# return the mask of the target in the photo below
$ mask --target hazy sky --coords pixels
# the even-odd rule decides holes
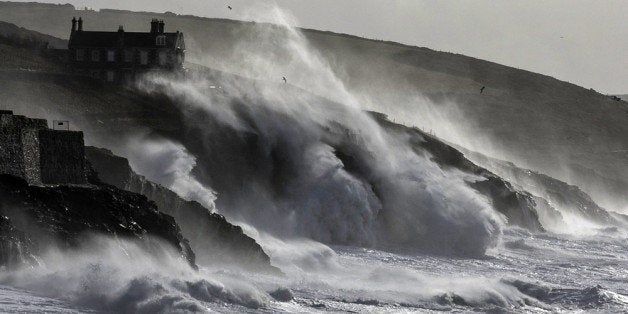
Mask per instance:
[[[469,1],[418,0],[267,0],[291,12],[299,22],[298,26],[346,33],[372,38],[389,40],[467,55],[548,75],[605,93],[628,94],[628,0],[603,0],[589,1],[573,0],[513,1],[477,0]],[[41,2],[66,3],[94,8],[113,8],[159,12],[170,11],[181,14],[238,19],[250,19],[244,13],[248,7],[263,0],[132,0],[41,0]],[[228,10],[227,5],[233,6],[233,10]]]

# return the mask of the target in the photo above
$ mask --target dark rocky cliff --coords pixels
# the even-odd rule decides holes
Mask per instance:
[[[9,218],[5,216],[0,216],[0,265],[10,268],[36,264],[36,258],[30,251],[33,244],[29,238],[22,231],[17,230]]]
[[[478,153],[465,150],[465,154],[478,163],[490,169],[502,178],[506,178],[523,189],[551,203],[561,207],[565,211],[582,217],[594,222],[606,225],[620,226],[625,225],[628,217],[617,213],[610,212],[598,204],[585,192],[581,190],[578,186],[572,185],[539,172],[522,168],[510,162],[488,157]]]
[[[512,184],[490,171],[475,164],[466,158],[460,151],[438,139],[418,129],[396,124],[388,120],[384,114],[372,113],[377,122],[392,132],[403,133],[409,136],[409,140],[417,154],[429,153],[433,161],[445,168],[454,168],[464,172],[476,175],[482,179],[467,184],[488,198],[496,210],[506,216],[509,224],[519,226],[534,231],[545,231],[539,220],[539,215],[535,207],[540,200],[524,190],[517,190]]]
[[[107,185],[81,186],[50,186],[44,187],[30,186],[22,179],[7,175],[0,175],[0,215],[3,219],[0,223],[0,236],[4,241],[0,261],[9,266],[14,266],[27,261],[31,255],[40,253],[51,245],[56,245],[62,248],[79,248],[88,234],[101,234],[133,239],[137,240],[150,251],[151,243],[146,236],[152,236],[160,238],[173,246],[189,264],[195,267],[195,256],[187,241],[183,236],[173,217],[159,212],[156,205],[144,196],[126,191]]]
[[[270,265],[270,258],[254,240],[243,233],[242,228],[231,224],[221,215],[211,212],[196,201],[186,201],[170,190],[162,186],[152,182],[137,174],[130,167],[127,159],[114,155],[108,150],[92,147],[86,147],[86,156],[93,167],[99,173],[98,177],[104,182],[126,190],[141,194],[157,204],[160,211],[173,216],[181,227],[183,235],[189,240],[200,264],[211,265],[223,265],[238,266],[257,271],[278,272],[276,268]]]

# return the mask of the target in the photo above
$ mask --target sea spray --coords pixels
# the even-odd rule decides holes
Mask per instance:
[[[146,75],[138,86],[148,92],[163,92],[172,98],[184,112],[189,132],[203,140],[193,142],[203,147],[186,146],[188,150],[194,150],[203,177],[198,180],[209,184],[221,194],[219,210],[231,219],[242,220],[266,231],[285,236],[303,236],[326,243],[417,248],[435,253],[461,255],[482,255],[486,249],[494,244],[500,232],[500,219],[484,198],[467,186],[466,182],[478,179],[450,170],[441,169],[426,153],[420,154],[412,150],[404,137],[388,133],[360,109],[360,105],[330,69],[330,65],[317,54],[298,31],[286,25],[284,15],[273,9],[279,24],[284,36],[277,37],[276,32],[258,33],[259,37],[270,36],[271,47],[251,47],[244,43],[237,50],[247,56],[234,72],[259,79],[262,72],[269,74],[264,80],[252,81],[229,75],[210,75],[190,73],[185,78],[155,74]],[[295,70],[301,73],[289,84],[268,82],[276,72]],[[350,171],[340,153],[347,155],[358,164],[358,171]],[[328,98],[318,97],[292,86],[293,82]],[[287,62],[281,62],[270,51],[279,50]],[[223,179],[229,175],[238,179]],[[241,72],[248,68],[255,72]]]
[[[160,184],[170,189],[186,200],[193,200],[198,202],[209,210],[215,210],[214,201],[216,197],[215,192],[201,183],[197,181],[191,173],[196,165],[196,158],[190,155],[181,145],[165,139],[161,139],[142,137],[136,137],[131,139],[127,142],[125,150],[132,168],[145,176],[150,180]]]
[[[47,253],[42,255],[43,265],[35,268],[28,267],[0,274],[0,283],[34,291],[42,295],[69,301],[75,304],[94,309],[122,313],[209,312],[209,307],[218,308],[225,303],[245,308],[257,308],[266,306],[272,298],[249,280],[239,279],[235,276],[205,272],[201,275],[184,262],[172,248],[157,239],[145,239],[153,243],[152,248],[149,252],[144,245],[139,245],[135,241],[98,236],[86,238],[84,245],[80,248],[70,250],[55,248],[50,248]]]

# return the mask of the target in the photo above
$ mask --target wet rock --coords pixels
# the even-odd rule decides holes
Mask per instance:
[[[272,297],[276,300],[282,302],[288,302],[294,299],[294,297],[292,293],[289,289],[285,288],[279,288],[274,291],[269,293],[271,297]]]
[[[196,201],[187,201],[179,197],[176,193],[137,174],[131,168],[127,159],[117,156],[105,149],[90,147],[86,147],[86,157],[98,174],[98,178],[104,182],[126,190],[141,194],[156,203],[160,211],[173,216],[181,227],[183,235],[189,240],[199,263],[209,265],[225,265],[242,267],[250,270],[274,273],[280,273],[279,269],[270,265],[270,258],[254,240],[243,233],[242,228],[229,223],[224,216],[211,212]]]
[[[147,235],[158,237],[172,245],[190,265],[195,266],[195,256],[187,241],[183,236],[173,217],[160,212],[155,204],[142,195],[126,191],[107,185],[77,186],[30,186],[22,179],[7,175],[0,175],[0,214],[12,220],[14,228],[20,230],[32,240],[32,252],[36,254],[44,250],[52,244],[65,248],[80,247],[87,234],[94,233],[136,239],[141,243],[151,244],[145,241]],[[6,227],[8,234],[24,243],[28,242],[19,238],[19,233],[10,231],[12,227]]]
[[[13,268],[36,263],[36,260],[31,251],[32,242],[23,232],[15,228],[9,218],[4,216],[0,216],[0,265],[9,268]]]
[[[535,208],[535,202],[533,198],[529,193],[517,191],[513,188],[511,184],[496,176],[490,175],[486,180],[478,181],[468,184],[472,187],[489,198],[492,202],[493,207],[508,218],[508,224],[515,225],[534,231],[545,231],[539,220],[539,217]]]

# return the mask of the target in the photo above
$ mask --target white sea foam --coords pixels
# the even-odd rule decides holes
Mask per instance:
[[[247,281],[222,275],[222,279],[208,274],[201,276],[169,246],[156,239],[149,239],[151,250],[146,252],[146,246],[131,241],[101,237],[92,237],[79,249],[70,250],[52,249],[42,256],[43,266],[0,273],[0,283],[29,290],[44,296],[64,300],[80,306],[121,313],[194,312],[206,312],[211,303],[219,307],[223,302],[246,308],[258,308],[266,305],[271,299],[268,294]]]

